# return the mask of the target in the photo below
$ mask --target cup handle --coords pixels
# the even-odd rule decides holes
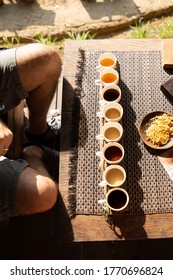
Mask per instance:
[[[107,103],[103,100],[99,100],[99,105],[102,106],[106,104]]]
[[[101,134],[100,134],[96,136],[96,140],[99,140],[97,141],[102,140],[104,139],[104,136]]]
[[[98,80],[95,80],[95,85],[100,86],[101,86],[101,82],[98,78]]]
[[[100,72],[101,71],[101,67],[99,65],[97,66],[96,66],[95,70],[96,68],[96,71]]]
[[[99,201],[98,199],[98,204],[104,204],[106,201],[106,199],[100,199]]]
[[[99,184],[99,186],[103,187],[107,185],[106,181],[101,181]]]
[[[97,112],[97,114],[96,114],[99,118],[103,118],[104,117],[103,112]]]
[[[99,151],[97,153],[96,151],[96,156],[101,157],[103,156],[103,152]]]

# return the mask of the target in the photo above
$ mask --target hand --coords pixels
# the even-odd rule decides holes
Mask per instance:
[[[11,131],[1,119],[0,121],[0,156],[2,156],[6,154],[13,139],[13,133]]]

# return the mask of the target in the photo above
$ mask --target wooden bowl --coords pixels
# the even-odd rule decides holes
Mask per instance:
[[[145,132],[152,121],[152,118],[156,117],[154,116],[159,116],[164,114],[165,113],[169,115],[171,115],[170,113],[163,111],[154,111],[149,113],[142,119],[139,129],[139,133],[141,138],[145,144],[151,148],[155,149],[164,150],[162,149],[167,149],[173,146],[173,138],[171,138],[171,139],[167,144],[160,146],[154,144],[149,140],[147,140],[146,132]]]

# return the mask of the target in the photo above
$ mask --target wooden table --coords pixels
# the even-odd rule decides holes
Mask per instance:
[[[71,222],[67,214],[67,205],[69,176],[68,170],[69,156],[69,135],[72,105],[73,88],[75,87],[75,77],[78,54],[78,50],[81,46],[85,50],[119,51],[136,51],[161,50],[162,45],[162,41],[157,39],[155,40],[138,40],[116,39],[114,40],[94,40],[66,41],[65,45],[64,68],[64,79],[62,105],[62,123],[61,144],[60,167],[60,181],[59,186],[61,197],[59,221],[59,239],[65,241],[71,240],[78,241],[103,241],[126,240],[131,240],[167,238],[173,237],[173,213],[165,214],[139,215],[117,217],[116,220],[115,230],[110,229],[110,228],[103,216],[93,216],[77,215]]]

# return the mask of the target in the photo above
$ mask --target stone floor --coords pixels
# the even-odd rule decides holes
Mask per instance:
[[[89,31],[90,33],[105,34],[109,32],[117,31],[128,26],[133,24],[138,19],[143,16],[146,20],[173,12],[173,0],[120,0],[122,1],[116,0],[38,0],[28,4],[20,0],[0,0],[4,2],[4,5],[0,6],[0,36],[6,36],[10,37],[14,36],[27,37],[33,37],[40,33],[47,35],[55,35],[60,37],[64,37],[67,31],[73,31],[78,32]]]

